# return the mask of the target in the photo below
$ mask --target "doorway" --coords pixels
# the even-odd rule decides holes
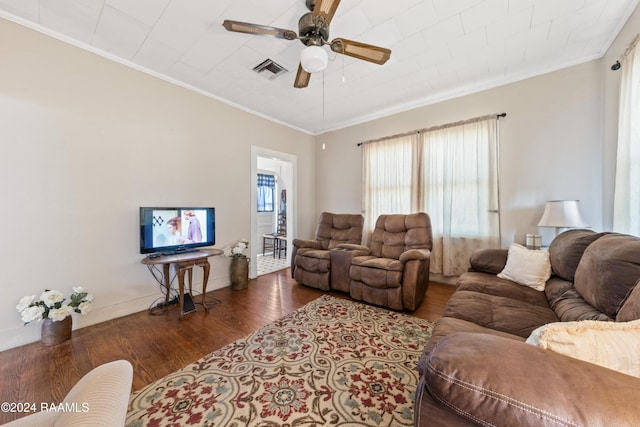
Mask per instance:
[[[251,242],[250,249],[251,259],[255,261],[250,263],[250,278],[258,277],[258,259],[263,256],[265,241],[263,237],[265,230],[271,229],[265,233],[286,230],[284,238],[280,237],[278,241],[278,249],[277,253],[270,252],[269,268],[278,269],[290,265],[291,241],[296,229],[297,220],[296,213],[296,191],[294,178],[297,170],[297,156],[256,146],[252,146],[252,164],[251,171],[252,175],[251,208]],[[274,195],[274,211],[271,217],[257,212],[258,199],[257,192],[259,174],[272,174],[276,179],[276,185]],[[267,245],[273,245],[273,241],[267,240]],[[275,251],[274,246],[269,246],[270,251]],[[267,222],[272,221],[271,227]]]

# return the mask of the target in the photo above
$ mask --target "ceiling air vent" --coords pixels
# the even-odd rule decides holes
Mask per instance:
[[[270,59],[268,59],[253,68],[254,71],[266,78],[270,80],[274,79],[280,75],[289,71],[277,63]]]

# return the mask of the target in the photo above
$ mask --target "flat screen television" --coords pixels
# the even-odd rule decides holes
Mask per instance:
[[[146,254],[155,253],[172,254],[194,250],[200,247],[211,246],[215,244],[215,208],[208,207],[140,207],[140,254]]]

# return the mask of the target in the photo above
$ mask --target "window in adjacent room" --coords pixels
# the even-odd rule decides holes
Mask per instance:
[[[274,212],[274,207],[275,179],[275,175],[264,174],[258,173],[257,182],[257,212]]]

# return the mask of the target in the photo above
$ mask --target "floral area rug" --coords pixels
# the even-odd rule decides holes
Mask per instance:
[[[132,394],[126,422],[126,427],[161,426],[394,426],[413,425],[413,402],[418,379],[417,362],[434,326],[428,321],[347,300],[323,296],[281,319],[262,328],[247,337],[211,353],[200,360],[159,380]]]

